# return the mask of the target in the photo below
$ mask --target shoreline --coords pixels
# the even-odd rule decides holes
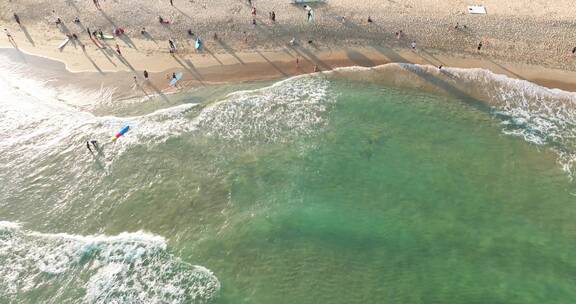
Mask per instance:
[[[525,80],[548,88],[576,92],[576,72],[533,65],[512,63],[501,63],[491,59],[467,56],[460,54],[445,54],[441,52],[425,51],[393,50],[374,47],[363,47],[337,50],[320,50],[315,54],[306,53],[295,48],[290,52],[286,50],[272,51],[260,51],[229,54],[194,54],[154,56],[154,65],[149,68],[150,78],[148,82],[157,92],[176,92],[177,90],[168,86],[167,76],[174,72],[182,72],[184,76],[180,84],[181,89],[198,86],[278,80],[313,72],[315,64],[321,72],[343,67],[374,67],[390,63],[404,63],[472,69],[477,68],[485,69],[497,74],[502,74],[512,78]],[[53,57],[27,49],[0,48],[0,53],[10,54],[14,60],[16,56],[22,56],[22,63],[34,58],[41,60],[33,60],[34,68],[56,72],[62,81],[88,88],[111,86],[121,90],[128,88],[134,84],[133,77],[137,77],[142,85],[144,65],[139,60],[132,66],[134,70],[120,68],[99,72],[90,68],[90,62],[84,62],[77,56],[69,56],[67,60]],[[296,57],[300,59],[297,67]]]

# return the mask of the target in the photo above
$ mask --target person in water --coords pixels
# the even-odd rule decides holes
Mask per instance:
[[[91,148],[90,145],[90,141],[86,141],[86,146],[90,153],[93,154],[94,154],[94,153]]]
[[[92,146],[95,150],[96,152],[101,153],[100,147],[99,146],[97,140],[88,140],[90,141],[86,141],[86,146],[90,153],[94,154],[94,152],[91,147]]]

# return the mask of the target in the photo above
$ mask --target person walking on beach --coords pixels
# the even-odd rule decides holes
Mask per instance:
[[[99,0],[93,0],[93,2],[96,7],[96,8],[100,10],[101,8],[99,2]]]
[[[176,50],[174,42],[170,39],[168,40],[170,49],[170,53],[175,53]]]
[[[52,13],[55,19],[55,23],[56,25],[60,25],[62,22],[60,17],[58,16],[57,15],[55,11],[56,10],[52,10]]]
[[[13,14],[15,20],[18,25],[21,25],[20,19],[18,15],[15,13],[14,12],[14,16]]]
[[[149,75],[147,70],[144,70],[143,74],[146,81],[148,80]]]
[[[483,45],[482,41],[480,42],[479,43],[477,47],[477,50],[480,51]]]
[[[174,0],[170,0],[171,7],[172,6],[174,6],[173,1]]]
[[[416,41],[412,41],[411,45],[412,51],[416,51]]]
[[[92,39],[92,33],[90,31],[89,27],[87,27],[86,30],[88,34],[90,39]]]
[[[7,30],[9,29],[4,28],[4,31],[8,38],[10,42],[15,44],[14,38],[13,37],[9,31]]]
[[[576,56],[576,48],[575,46],[572,50],[572,55],[575,56]]]
[[[276,15],[274,11],[272,11],[271,14],[271,18],[272,22],[275,22],[276,18]]]
[[[120,57],[121,56],[122,56],[120,48],[118,44],[116,44],[116,51]]]

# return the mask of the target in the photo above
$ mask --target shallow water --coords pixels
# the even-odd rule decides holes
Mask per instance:
[[[574,281],[576,225],[575,190],[571,177],[572,131],[570,127],[573,96],[476,70],[448,70],[449,76],[416,66],[386,66],[379,69],[344,69],[332,74],[298,77],[271,84],[216,87],[169,97],[172,103],[162,108],[156,100],[110,103],[105,94],[94,92],[90,106],[55,101],[47,85],[29,80],[15,88],[12,79],[0,78],[0,221],[0,301],[23,303],[205,303],[570,303],[576,296]],[[96,139],[103,145],[102,153],[90,154],[84,146],[87,139]],[[127,123],[132,131],[112,145],[108,139]],[[551,111],[542,111],[542,100],[555,100],[563,106],[546,105]]]

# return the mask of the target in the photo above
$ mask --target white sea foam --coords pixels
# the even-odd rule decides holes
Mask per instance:
[[[4,139],[0,143],[0,150],[10,153],[16,158],[21,158],[27,161],[36,157],[66,150],[72,145],[81,147],[87,139],[97,139],[101,142],[107,142],[113,134],[128,124],[131,128],[130,133],[115,144],[106,148],[112,148],[114,157],[121,155],[128,148],[135,145],[151,145],[161,143],[172,137],[188,132],[198,131],[205,135],[218,137],[231,140],[248,140],[279,141],[295,134],[309,134],[323,122],[323,116],[331,100],[328,93],[328,81],[318,77],[300,76],[283,81],[262,89],[232,93],[220,101],[194,111],[196,104],[185,104],[159,110],[142,116],[120,117],[108,116],[98,117],[49,96],[29,96],[28,91],[50,90],[44,83],[36,82],[26,90],[7,90],[0,113],[0,137]],[[83,95],[84,99],[98,98],[97,96]],[[6,83],[0,82],[0,86],[9,87]],[[80,98],[77,92],[74,98]]]
[[[57,283],[60,289],[51,293],[50,302],[69,302],[65,294],[77,290],[84,290],[85,296],[81,301],[87,303],[204,303],[212,299],[217,295],[220,285],[216,277],[206,268],[185,263],[168,251],[165,238],[142,232],[124,233],[114,236],[98,235],[86,236],[63,234],[51,234],[27,231],[20,228],[18,224],[7,222],[0,222],[0,300],[16,301],[26,293],[44,289]]]
[[[504,75],[499,75],[483,69],[450,69],[451,74],[456,76],[457,81],[466,82],[482,95],[494,109],[494,113],[503,120],[503,133],[522,137],[527,141],[539,145],[547,145],[558,153],[558,160],[562,168],[572,177],[576,160],[576,93],[563,91],[558,89],[549,89],[524,80],[510,78]]]
[[[325,121],[325,115],[328,107],[335,100],[329,93],[328,89],[329,83],[325,78],[305,76],[293,78],[279,82],[267,88],[250,91],[243,91],[230,94],[223,100],[207,107],[201,112],[195,120],[197,126],[205,135],[240,141],[256,141],[260,140],[270,142],[284,141],[292,135],[308,135],[316,131]]]

